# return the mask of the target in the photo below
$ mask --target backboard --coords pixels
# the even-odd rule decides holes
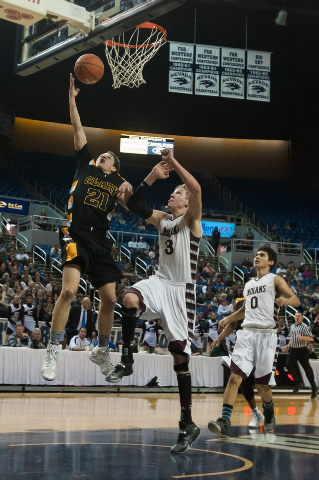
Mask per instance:
[[[17,25],[17,32],[15,70],[17,74],[24,76],[30,75],[59,62],[74,55],[79,56],[89,49],[146,21],[152,21],[157,17],[183,4],[187,0],[56,0],[56,4],[50,0],[27,0],[35,3],[48,5],[46,16],[30,26]],[[54,9],[48,9],[50,5],[57,5],[59,1],[66,13],[56,15]],[[86,18],[81,24],[80,17]]]

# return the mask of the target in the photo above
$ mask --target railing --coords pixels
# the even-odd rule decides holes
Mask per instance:
[[[211,257],[215,258],[215,251],[214,249],[209,242],[206,236],[203,235],[200,245],[200,247],[204,246],[203,250],[201,250],[201,253],[204,249],[204,254],[207,259],[207,257]]]
[[[244,274],[242,270],[239,267],[235,266],[233,268],[233,281],[236,281],[236,277],[238,277],[244,284]]]
[[[226,269],[228,273],[229,261],[221,255],[218,258],[218,266],[219,272],[221,271],[220,266],[221,265],[223,265]]]
[[[300,313],[298,310],[293,307],[289,305],[285,307],[285,319],[286,323],[288,320],[288,316],[290,317],[294,317],[296,313]],[[305,321],[306,322],[309,327],[310,325],[310,321],[307,317],[303,315],[303,321]]]
[[[39,230],[54,231],[58,230],[61,225],[63,219],[56,217],[48,217],[48,216],[41,218],[41,215],[33,215],[29,217],[18,220],[18,230],[20,231],[32,229],[33,230]]]
[[[306,249],[303,249],[303,256],[306,263],[308,263],[312,264],[313,262],[312,256],[310,254]]]
[[[62,267],[62,262],[56,259],[52,259],[51,266],[51,272],[53,272],[53,269],[57,271],[62,275],[62,268],[58,268],[61,267]],[[81,276],[80,279],[79,287],[86,295],[88,292],[88,282],[86,282]],[[58,264],[59,266],[56,265]]]
[[[122,257],[125,257],[126,261],[129,261],[127,262],[131,263],[131,254],[130,250],[122,245],[120,247],[120,260],[122,263]]]
[[[19,232],[18,231],[16,237],[17,241],[19,241],[25,248],[27,252],[28,249],[28,239],[23,235]]]
[[[215,177],[213,180],[213,189],[218,192],[219,196],[221,196],[221,191],[222,189],[221,184]]]
[[[301,256],[303,252],[302,244],[298,243],[263,241],[265,240],[257,240],[241,239],[231,239],[231,251],[235,252],[239,252],[256,253],[262,244],[267,246],[268,242],[271,247],[276,246],[277,252],[280,255],[291,255],[295,257],[297,255]],[[312,257],[308,254],[310,258]]]
[[[124,240],[124,236],[126,237],[130,236],[131,237],[135,237],[137,242],[139,237],[141,237],[146,240],[150,247],[155,246],[158,238],[158,234],[157,233],[153,234],[144,234],[142,229],[139,233],[132,232],[126,231],[116,231],[112,229],[108,232],[112,237],[117,245],[121,242],[125,243]],[[112,236],[111,234],[110,232],[112,232]]]
[[[224,187],[223,190],[223,197],[224,201],[230,205],[231,203],[231,193],[228,189]]]
[[[47,255],[45,251],[38,246],[36,244],[33,249],[33,263],[35,263],[35,256],[39,257],[43,262],[44,264],[44,268],[46,265],[46,261]],[[41,253],[40,253],[34,250],[36,249],[40,250]],[[43,255],[40,254],[42,253]]]
[[[135,274],[138,275],[137,269],[139,268],[144,272],[144,276],[146,276],[147,272],[147,263],[144,261],[139,257],[137,257],[135,261]]]

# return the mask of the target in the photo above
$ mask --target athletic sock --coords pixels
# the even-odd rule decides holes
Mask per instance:
[[[264,402],[263,405],[264,410],[268,410],[274,408],[273,402],[272,400],[268,403]]]
[[[109,335],[104,335],[98,334],[98,346],[101,347],[107,347],[109,344]]]
[[[137,308],[128,308],[124,306],[122,308],[122,337],[123,343],[122,356],[122,360],[129,360],[133,362],[133,353],[132,348],[134,341],[134,335],[136,323],[136,318]]]
[[[187,424],[192,423],[191,408],[192,404],[191,391],[191,375],[192,374],[188,373],[177,375],[177,379],[178,383],[180,400],[181,410],[181,421]]]
[[[230,421],[231,415],[232,415],[233,407],[232,405],[227,404],[223,404],[222,411],[222,417],[225,421],[226,420]]]
[[[50,334],[50,343],[55,345],[59,345],[60,344],[60,340],[61,338],[62,332],[55,332],[51,331]]]

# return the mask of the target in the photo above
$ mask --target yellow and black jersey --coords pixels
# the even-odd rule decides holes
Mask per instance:
[[[90,229],[109,230],[111,217],[116,205],[116,198],[120,186],[125,180],[116,172],[109,174],[105,174],[101,169],[96,168],[94,159],[88,149],[87,143],[80,151],[76,151],[77,161],[77,168],[70,192],[70,197],[68,203],[68,227],[75,227],[79,229],[89,230]]]

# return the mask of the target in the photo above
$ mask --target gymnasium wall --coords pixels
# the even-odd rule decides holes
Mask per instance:
[[[204,169],[216,177],[258,178],[288,180],[290,142],[282,140],[258,140],[178,136],[169,131],[166,136],[175,138],[175,156],[187,169],[198,170]],[[15,118],[15,137],[14,142],[16,151],[34,151],[70,155],[74,155],[73,134],[72,126],[68,125],[32,120],[21,118]],[[154,136],[159,134],[148,132],[132,132],[88,127],[84,127],[91,152],[95,156],[106,150],[119,151],[121,133],[126,134],[136,134]],[[143,166],[155,165],[156,157],[137,155],[120,154],[120,158],[124,161],[128,161]]]

